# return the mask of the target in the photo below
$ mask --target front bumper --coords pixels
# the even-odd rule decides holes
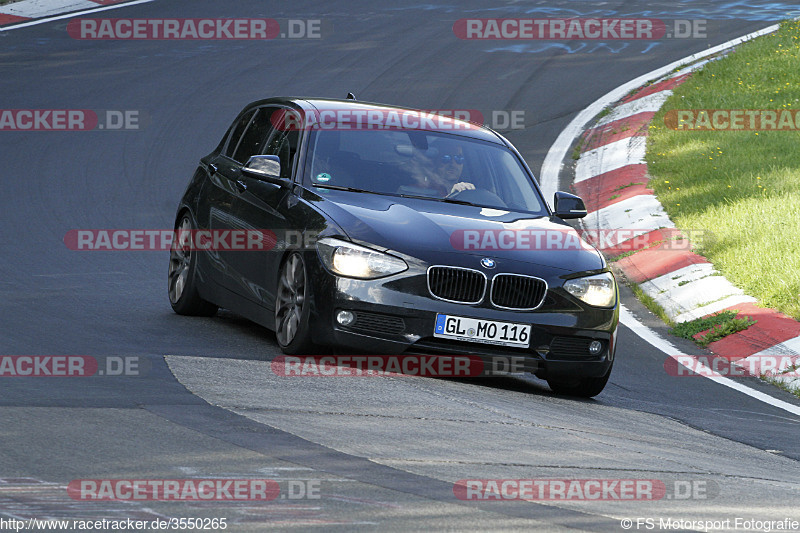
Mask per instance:
[[[535,311],[513,311],[496,308],[486,302],[476,305],[459,304],[438,300],[429,294],[424,273],[407,273],[376,280],[358,280],[339,277],[330,273],[317,262],[310,262],[314,293],[311,323],[315,342],[347,349],[357,353],[407,355],[435,354],[479,356],[484,362],[484,368],[509,369],[509,361],[540,378],[600,377],[607,373],[613,362],[619,313],[618,306],[608,309],[592,308],[575,299],[559,288],[563,282],[547,280],[551,287],[544,304]],[[433,333],[437,314],[444,314],[532,325],[529,348],[519,348],[438,338]],[[347,327],[337,324],[335,317],[338,310],[347,310],[354,313],[356,320]],[[604,348],[596,355],[589,354],[588,345],[594,340],[600,341]]]

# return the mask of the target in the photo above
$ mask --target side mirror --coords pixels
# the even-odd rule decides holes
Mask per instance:
[[[275,155],[256,155],[250,157],[246,164],[242,168],[242,172],[258,179],[277,180],[281,179],[281,166],[279,157]]]
[[[578,196],[564,192],[559,191],[554,194],[554,215],[563,219],[572,219],[583,218],[588,214],[583,200]]]

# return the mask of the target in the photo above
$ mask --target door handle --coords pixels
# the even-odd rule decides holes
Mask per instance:
[[[235,180],[235,185],[237,189],[239,192],[243,192],[247,189],[247,185],[241,180]]]
[[[212,176],[217,173],[218,169],[218,166],[212,163],[211,162],[208,166],[208,167],[210,171],[210,175]]]

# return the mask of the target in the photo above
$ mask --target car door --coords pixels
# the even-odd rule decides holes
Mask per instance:
[[[213,277],[226,288],[242,295],[246,293],[247,280],[243,277],[239,267],[242,259],[239,252],[230,248],[233,242],[230,232],[254,229],[237,211],[238,201],[247,188],[247,182],[241,170],[251,155],[259,154],[263,149],[271,129],[269,120],[273,107],[259,107],[245,111],[240,115],[224,148],[209,164],[209,178],[211,185],[207,192],[209,213],[207,213],[208,227],[211,231],[211,242],[207,255],[212,268],[218,271],[218,275]]]
[[[235,201],[234,211],[237,218],[246,222],[250,229],[263,231],[274,235],[276,239],[275,247],[268,251],[247,251],[231,254],[234,268],[246,282],[242,284],[242,295],[268,309],[273,309],[275,296],[275,282],[283,251],[289,246],[302,244],[300,234],[301,229],[291,222],[288,215],[294,203],[291,182],[299,145],[300,133],[295,127],[289,130],[272,126],[261,154],[279,156],[281,164],[281,183],[245,175],[241,178],[245,187]],[[273,113],[282,111],[274,108]]]

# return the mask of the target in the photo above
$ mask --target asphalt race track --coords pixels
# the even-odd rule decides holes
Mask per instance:
[[[491,5],[474,1],[447,4],[372,2],[158,0],[90,16],[117,18],[260,18],[322,20],[321,38],[260,41],[75,40],[67,34],[67,19],[0,33],[0,83],[4,109],[134,110],[142,120],[137,131],[0,132],[0,355],[80,355],[139,359],[141,377],[0,378],[0,518],[159,519],[190,517],[226,518],[230,531],[253,531],[267,528],[337,530],[621,530],[621,519],[631,519],[633,529],[647,529],[644,519],[729,520],[799,520],[800,418],[703,378],[679,379],[664,372],[665,355],[621,325],[616,364],[608,387],[594,400],[584,401],[553,395],[543,381],[521,376],[478,380],[453,380],[410,377],[332,378],[281,378],[271,372],[269,362],[280,354],[272,333],[226,311],[211,319],[182,317],[172,313],[167,296],[167,252],[72,251],[63,238],[72,229],[171,229],[176,205],[200,157],[213,149],[237,112],[249,101],[276,95],[343,97],[351,90],[359,99],[429,109],[474,109],[483,113],[523,111],[524,129],[502,129],[537,173],[550,146],[575,113],[618,85],[675,60],[770,25],[799,7],[771,2],[679,2],[663,8],[647,2],[507,2]],[[451,25],[460,18],[569,17],[708,19],[707,38],[593,42],[468,41],[455,38]],[[76,501],[65,490],[73,479],[272,479],[282,486],[318,487],[318,497],[279,498],[273,502],[188,502]],[[463,501],[454,496],[453,483],[466,479],[551,479],[660,479],[668,495],[657,501]],[[640,320],[667,334],[626,289],[622,300]],[[741,383],[798,406],[793,396],[753,379]],[[684,353],[703,353],[688,343],[674,342]],[[684,498],[672,491],[688,486],[701,487]]]

